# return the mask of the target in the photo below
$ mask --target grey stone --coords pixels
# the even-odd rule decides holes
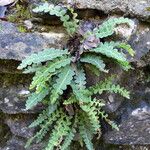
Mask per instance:
[[[8,29],[9,28],[6,28],[4,24],[3,27],[3,28],[0,32],[0,59],[6,59],[10,60],[11,59],[20,61],[21,60],[30,55],[31,53],[38,52],[46,48],[52,48],[50,47],[58,48],[62,48],[62,47],[66,41],[65,38],[66,40],[64,33],[56,33],[52,32],[44,33],[22,33],[16,32],[16,28],[12,29],[10,33]],[[2,22],[2,25],[3,23],[5,24],[5,22]],[[13,26],[12,24],[9,25]]]
[[[7,142],[5,147],[1,148],[1,150],[42,150],[43,148],[42,142],[41,144],[33,144],[30,148],[26,149],[25,148],[26,140],[22,138],[16,136],[12,136],[12,138]]]
[[[76,0],[72,2],[74,2],[78,4],[78,8],[83,9],[97,9],[103,11],[103,12],[108,14],[113,13],[122,13],[122,14],[131,16],[144,20],[149,21],[150,16],[150,12],[145,9],[150,6],[150,1],[148,0],[115,0]],[[68,0],[64,0],[66,1]]]
[[[31,110],[25,110],[25,106],[26,100],[28,96],[30,91],[29,92],[28,86],[31,81],[31,75],[24,75],[20,74],[16,75],[6,74],[0,74],[0,86],[1,84],[0,91],[0,110],[4,112],[3,113],[11,114],[26,113],[36,113],[42,110],[45,107],[41,104],[40,104],[36,107]]]
[[[20,114],[13,117],[12,115],[12,117],[8,117],[5,119],[5,123],[7,124],[10,129],[11,133],[16,136],[22,137],[27,139],[32,137],[33,136],[35,132],[35,128],[29,128],[28,126],[32,123],[35,118],[34,116],[30,115],[22,115]]]
[[[145,107],[141,108],[138,108],[132,111],[130,117],[122,122],[119,126],[119,130],[120,129],[117,133],[117,131],[112,131],[108,133],[105,134],[104,138],[106,143],[112,144],[127,145],[149,145],[150,143],[150,107]]]

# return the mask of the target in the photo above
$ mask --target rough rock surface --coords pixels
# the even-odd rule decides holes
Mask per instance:
[[[122,13],[122,14],[131,16],[136,17],[143,20],[149,21],[150,16],[150,12],[146,11],[146,8],[150,6],[150,1],[148,0],[116,0],[75,0],[74,3],[75,1],[78,5],[78,8],[83,9],[97,9],[102,11],[106,13],[106,14],[115,13]]]
[[[108,143],[112,144],[129,145],[149,145],[150,143],[150,108],[145,106],[146,107],[140,108],[138,108],[132,111],[131,116],[126,120],[125,120],[119,125],[120,131],[115,131],[109,132],[109,133],[105,135],[105,142]]]
[[[98,0],[76,0],[81,11],[96,9],[102,11],[106,14],[113,14],[108,17],[112,17],[116,14],[128,16],[132,16],[134,24],[131,28],[124,26],[118,26],[117,30],[118,34],[118,38],[128,41],[136,52],[135,58],[129,60],[131,61],[134,69],[128,72],[124,72],[117,66],[112,64],[110,71],[112,73],[117,73],[117,82],[119,82],[129,90],[131,91],[131,100],[126,100],[113,94],[108,94],[107,104],[105,109],[120,127],[120,131],[112,131],[103,121],[103,136],[102,141],[95,141],[96,150],[150,150],[150,96],[150,81],[148,81],[148,77],[150,74],[150,24],[138,20],[144,20],[148,22],[150,18],[150,12],[144,10],[150,6],[150,1],[142,0]],[[28,111],[25,110],[25,100],[29,93],[28,87],[31,81],[32,75],[24,75],[16,69],[21,60],[32,53],[42,50],[43,48],[54,47],[58,48],[63,47],[66,42],[66,36],[64,31],[60,29],[60,35],[58,28],[54,27],[57,32],[51,31],[47,33],[20,33],[15,25],[8,22],[0,21],[2,28],[0,31],[0,120],[0,149],[5,150],[25,150],[24,146],[27,139],[32,136],[36,129],[28,129],[27,127],[35,117],[36,113],[42,110],[44,106],[40,104],[32,110]],[[34,144],[29,150],[43,150],[42,145]],[[91,75],[87,78],[93,83],[98,81],[99,79],[93,78]],[[102,19],[108,19],[105,14]],[[72,150],[80,149],[75,146]],[[38,3],[36,0],[32,1],[30,2]],[[98,13],[95,15],[103,15]]]
[[[59,33],[59,34],[51,32],[47,33],[22,33],[16,32],[17,28],[12,24],[7,23],[9,22],[2,22],[4,21],[0,22],[2,25],[2,30],[0,30],[0,42],[1,40],[0,47],[0,53],[1,51],[0,59],[7,59],[7,60],[11,59],[20,61],[21,60],[27,56],[29,56],[31,53],[40,51],[45,48],[55,47],[56,48],[60,48],[65,42],[65,37],[64,33]],[[8,29],[10,30],[7,30]]]

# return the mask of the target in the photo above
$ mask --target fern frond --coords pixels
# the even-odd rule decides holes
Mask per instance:
[[[53,61],[48,63],[48,65],[41,68],[41,70],[37,71],[36,75],[33,78],[33,80],[30,86],[30,89],[32,89],[36,87],[37,86],[40,90],[40,86],[41,88],[44,83],[45,86],[45,82],[49,80],[53,74],[54,72],[55,74],[56,69],[61,69],[59,68],[64,67],[69,64],[70,64],[71,60],[71,58],[60,57],[62,58],[57,58]]]
[[[83,117],[80,116],[79,129],[80,134],[83,139],[83,140],[85,143],[88,150],[94,150],[93,144],[92,142],[92,138],[93,137],[89,136],[88,132],[89,134],[89,128],[88,130],[85,126],[85,123]]]
[[[94,132],[95,130],[95,134],[100,128],[100,124],[98,114],[94,106],[93,107],[90,103],[88,104],[80,105],[80,107],[81,107],[83,111],[85,111],[90,121],[92,129],[93,129]]]
[[[50,138],[50,139],[47,146],[45,150],[53,150],[55,146],[57,147],[61,142],[63,137],[69,135],[70,131],[71,119],[72,118],[66,115],[67,114],[62,113],[60,118],[57,120],[56,125],[55,125],[51,135]]]
[[[59,74],[55,84],[53,86],[53,90],[51,92],[50,100],[53,105],[59,97],[59,95],[62,95],[64,90],[66,90],[68,84],[69,86],[70,84],[73,79],[73,77],[75,74],[74,70],[69,66],[67,66],[62,69],[60,74]]]
[[[71,129],[70,132],[66,137],[61,147],[61,150],[66,150],[70,145],[75,135],[75,132],[77,132],[73,129]]]
[[[115,59],[119,61],[126,62],[127,61],[125,55],[117,50],[116,48],[115,50],[116,44],[117,43],[111,42],[103,42],[105,43],[101,43],[97,48],[91,49],[89,50],[92,52],[99,53],[111,58]]]
[[[78,88],[75,83],[74,85],[72,82],[71,86],[73,90],[74,95],[75,95],[77,100],[82,103],[83,102],[90,102],[91,101],[91,97],[89,95],[88,97],[86,92],[88,91],[79,89]]]
[[[120,24],[126,24],[130,26],[132,26],[133,22],[134,21],[129,20],[131,19],[121,17],[119,18],[112,18],[104,22],[103,24],[99,25],[99,27],[94,30],[94,34],[99,38],[104,38],[109,36],[113,34],[115,31],[116,26]]]
[[[98,68],[93,65],[89,64],[85,64],[85,67],[95,75],[98,76],[100,76],[100,72]]]
[[[117,93],[124,97],[129,99],[130,97],[129,93],[131,93],[125,89],[126,88],[119,86],[121,85],[117,85],[113,84],[113,83],[110,79],[106,80],[108,79],[104,80],[106,81],[102,81],[93,86],[89,88],[89,91],[94,94],[98,94],[97,93],[101,94],[105,91],[108,91],[112,93]]]
[[[55,58],[60,57],[66,54],[68,54],[68,50],[63,50],[51,48],[50,49],[46,49],[37,53],[35,53],[29,56],[25,59],[24,59],[20,65],[19,64],[18,69],[22,69],[27,67],[28,65],[32,65],[34,62],[34,64],[38,64],[42,62],[44,62],[55,59]]]
[[[83,68],[80,67],[76,72],[75,78],[75,82],[79,89],[85,89],[86,79],[85,73]]]
[[[68,105],[71,104],[79,102],[78,101],[75,96],[76,95],[71,95],[68,99],[63,102],[64,105]]]
[[[97,67],[99,70],[107,73],[108,71],[109,70],[105,70],[105,65],[103,61],[100,56],[92,55],[88,54],[86,55],[80,59],[80,61],[85,63],[89,63]]]
[[[124,49],[132,56],[136,55],[135,54],[135,52],[132,48],[131,45],[124,43],[119,43],[117,47],[120,48]]]
[[[58,110],[53,113],[52,114],[52,115],[48,117],[47,115],[47,119],[49,120],[43,120],[46,122],[43,124],[41,124],[41,128],[40,131],[39,131],[34,135],[36,136],[34,136],[27,141],[25,148],[28,148],[35,139],[37,143],[41,141],[46,134],[48,132],[49,128],[53,123],[54,122],[59,118],[62,112],[61,108],[60,110]],[[35,124],[37,127],[37,122],[39,125],[39,120],[37,119],[34,125],[31,126],[34,127],[35,127]]]
[[[44,122],[44,119],[45,121],[48,117],[48,110],[43,110],[41,114],[40,113],[36,120],[33,121],[29,127],[30,128],[36,127]]]
[[[65,7],[61,6],[55,6],[52,4],[44,3],[44,4],[37,7],[38,8],[33,9],[33,12],[37,12],[35,13],[40,12],[49,13],[51,15],[57,15],[55,16],[60,17],[60,19],[63,23],[63,25],[66,29],[69,34],[72,35],[74,32],[75,34],[76,28],[77,30],[79,20],[77,19],[77,15],[72,8],[68,6],[67,8],[67,9],[66,9]],[[68,11],[69,10],[72,16],[71,18],[67,13],[67,10],[68,8]]]
[[[42,101],[49,93],[49,89],[50,88],[47,87],[43,88],[43,89],[40,93],[36,93],[36,92],[31,94],[31,96],[29,96],[26,102],[26,110],[30,109],[35,106],[37,105],[37,103]]]
[[[116,123],[112,121],[109,119],[108,118],[108,114],[105,113],[107,112],[100,110],[99,109],[98,114],[102,116],[100,117],[105,120],[112,128],[118,131],[119,131],[119,129]]]
[[[42,64],[41,63],[39,64],[32,64],[32,66],[28,66],[27,69],[26,68],[23,72],[24,74],[33,73],[38,71],[41,70]]]

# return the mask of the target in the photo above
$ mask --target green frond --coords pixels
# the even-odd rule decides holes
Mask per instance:
[[[48,117],[48,110],[43,110],[41,114],[40,113],[36,120],[33,121],[29,127],[30,128],[36,127],[44,122]]]
[[[92,52],[99,53],[111,58],[116,59],[118,61],[126,62],[127,60],[125,56],[125,54],[122,54],[124,53],[118,51],[115,47],[116,47],[116,43],[114,42],[104,42],[106,43],[101,43],[98,47],[90,50]]]
[[[66,136],[64,141],[61,147],[61,150],[66,150],[70,145],[75,135],[75,132],[77,132],[73,129],[72,128],[67,136]]]
[[[56,147],[62,142],[62,138],[69,135],[70,131],[71,119],[72,118],[66,115],[67,114],[62,113],[60,118],[57,120],[56,125],[55,124],[53,131],[52,129],[52,133],[48,142],[48,144],[45,150],[53,150],[56,145]]]
[[[53,113],[52,114],[52,115],[48,117],[47,115],[47,119],[46,121],[45,119],[43,124],[41,124],[41,129],[34,135],[36,136],[34,136],[27,141],[25,148],[28,148],[34,140],[38,143],[39,142],[40,142],[49,130],[50,127],[53,123],[54,122],[59,118],[62,113],[62,112],[61,108],[60,110],[58,110]],[[37,122],[39,125],[38,118],[35,123],[36,123],[37,126]],[[35,125],[33,126],[32,124],[32,127],[35,127]]]
[[[53,105],[59,97],[59,95],[62,95],[64,90],[66,90],[68,84],[69,86],[70,84],[73,79],[73,77],[75,74],[74,70],[71,68],[73,67],[68,66],[64,67],[61,71],[60,75],[59,73],[57,80],[56,78],[56,82],[53,86],[53,90],[51,92],[50,100]]]
[[[42,64],[32,64],[32,66],[28,66],[27,69],[26,69],[22,72],[25,74],[31,73],[34,73],[40,70],[41,70]]]
[[[100,124],[98,114],[94,106],[91,106],[90,102],[89,104],[80,105],[80,107],[81,107],[83,111],[85,111],[87,116],[88,116],[89,119],[91,124],[91,129],[92,127],[93,131],[95,131],[95,134],[100,128]]]
[[[124,43],[118,43],[120,44],[116,47],[124,49],[132,56],[136,55],[135,54],[135,52],[132,48],[131,45]]]
[[[22,62],[18,67],[18,69],[22,69],[27,67],[28,65],[32,65],[33,63],[36,64],[40,64],[38,63],[49,61],[54,59],[58,57],[61,57],[63,55],[68,54],[68,50],[63,50],[51,48],[50,49],[46,49],[37,53],[32,54],[22,61]]]
[[[132,26],[133,22],[134,21],[129,20],[131,19],[121,17],[119,18],[112,18],[104,22],[103,24],[99,25],[99,27],[94,30],[94,34],[99,38],[103,38],[107,37],[111,35],[115,32],[115,27],[116,29],[117,25],[122,24],[126,24],[130,26]]]
[[[98,113],[101,117],[103,119],[114,129],[118,131],[119,131],[119,129],[116,123],[112,121],[109,119],[108,118],[108,114],[105,113],[107,112],[100,110],[99,109]]]
[[[89,64],[85,64],[85,67],[95,75],[98,76],[100,76],[100,72],[98,68],[96,66]]]
[[[79,102],[78,101],[75,96],[76,95],[71,95],[68,99],[63,102],[64,105],[68,105],[71,104]]]
[[[94,150],[93,144],[92,141],[91,136],[89,136],[88,132],[89,134],[89,129],[86,128],[84,123],[83,118],[80,117],[80,122],[78,123],[80,123],[79,127],[79,131],[81,136],[83,139],[83,140],[85,143],[88,150]]]
[[[86,55],[80,59],[81,62],[88,63],[93,65],[97,67],[100,71],[107,72],[109,71],[107,70],[105,70],[105,64],[101,58],[102,57],[94,55],[88,54]]]
[[[54,73],[55,75],[56,70],[62,68],[60,67],[64,67],[69,64],[70,64],[71,60],[71,58],[61,57],[62,58],[57,58],[53,61],[49,62],[48,65],[47,65],[43,67],[39,70],[38,70],[33,78],[33,80],[30,86],[30,89],[32,89],[36,87],[37,86],[40,90],[40,87],[43,87],[41,86],[46,84],[44,83],[49,80],[53,74]]]
[[[121,61],[118,61],[117,64],[122,67],[125,71],[129,71],[127,70],[132,69],[132,67],[128,61],[123,61],[125,62]]]
[[[29,96],[26,102],[26,110],[30,109],[35,106],[37,105],[37,103],[42,101],[49,93],[49,89],[50,88],[47,87],[43,88],[43,90],[39,93],[35,93],[37,92],[32,93],[31,96]]]
[[[85,89],[86,81],[86,76],[83,68],[80,67],[76,72],[75,77],[75,82],[79,89]]]
[[[89,88],[89,91],[94,94],[98,94],[97,93],[101,94],[105,91],[107,91],[113,93],[117,93],[124,97],[129,99],[130,97],[129,93],[131,93],[125,89],[126,88],[119,86],[121,85],[117,85],[113,84],[113,83],[109,78],[107,81],[107,79],[104,81],[102,81],[93,86]]]
[[[87,102],[91,101],[91,97],[89,95],[88,97],[86,92],[88,91],[79,89],[77,88],[79,87],[75,86],[77,85],[72,83],[71,86],[73,90],[74,95],[75,95],[77,100],[80,102]]]
[[[34,9],[33,8],[33,12],[37,12],[36,13],[40,12],[49,13],[51,15],[57,15],[55,16],[60,17],[60,19],[63,23],[63,25],[66,29],[69,34],[72,35],[74,32],[75,34],[76,28],[77,30],[79,20],[77,19],[77,15],[72,8],[68,6],[67,8],[67,9],[65,8],[65,7],[57,5],[57,6],[52,5],[54,4],[49,4],[45,2],[44,4],[39,6]],[[72,16],[71,18],[67,13],[69,12],[67,10],[68,9],[69,10]]]

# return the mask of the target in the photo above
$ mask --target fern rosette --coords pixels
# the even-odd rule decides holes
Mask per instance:
[[[67,49],[56,49],[52,48],[46,49],[38,53],[32,55],[23,60],[18,69],[25,69],[24,73],[36,73],[29,88],[36,91],[30,94],[26,103],[26,110],[31,109],[40,102],[47,101],[46,105],[47,107],[30,126],[31,127],[41,126],[41,128],[27,143],[26,148],[34,141],[41,142],[46,134],[52,127],[52,131],[49,139],[47,142],[46,150],[52,150],[56,148],[63,150],[67,149],[70,145],[76,134],[79,134],[79,139],[84,141],[88,150],[93,150],[94,148],[92,141],[94,135],[101,136],[101,129],[100,118],[101,118],[108,122],[113,128],[118,129],[114,122],[110,121],[107,114],[102,110],[105,105],[104,100],[96,99],[95,94],[101,94],[105,92],[117,93],[126,98],[129,98],[129,92],[124,88],[119,85],[114,85],[111,77],[88,88],[86,84],[87,81],[85,67],[87,64],[97,76],[101,72],[107,73],[110,71],[106,67],[104,56],[110,58],[117,62],[126,70],[130,69],[131,67],[123,50],[125,50],[132,56],[134,55],[134,51],[132,50],[131,46],[125,43],[112,41],[110,42],[101,42],[103,38],[110,36],[114,34],[116,26],[123,23],[130,25],[132,21],[126,18],[116,18],[105,21],[104,23],[98,26],[87,22],[79,24],[79,20],[77,19],[77,15],[71,7],[59,5],[55,6],[47,3],[41,5],[34,9],[34,12],[48,13],[51,15],[55,15],[59,17],[71,38],[66,45]],[[77,45],[73,45],[72,43],[78,43]]]

